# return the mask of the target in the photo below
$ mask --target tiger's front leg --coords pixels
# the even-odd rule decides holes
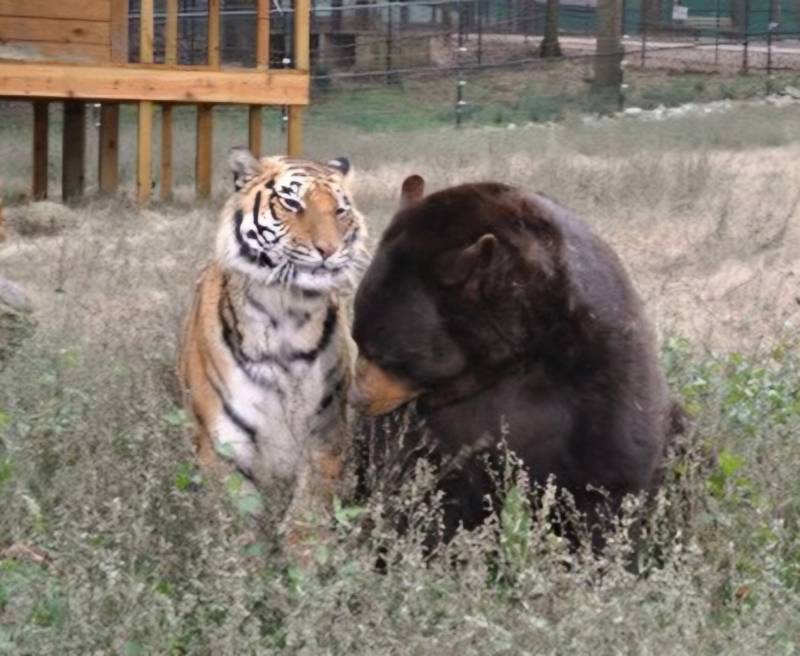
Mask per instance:
[[[294,492],[280,531],[283,538],[284,548],[288,556],[300,566],[306,569],[314,567],[314,554],[316,547],[333,539],[331,524],[334,497],[342,494],[345,452],[343,448],[320,445],[310,449],[299,465]]]

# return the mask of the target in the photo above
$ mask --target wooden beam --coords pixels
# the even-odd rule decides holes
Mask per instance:
[[[308,105],[309,75],[287,70],[272,70],[267,73],[250,70],[234,70],[216,71],[199,68],[167,68],[163,66],[107,66],[10,62],[0,62],[0,97],[65,99],[80,99],[102,101],[130,101],[147,100],[159,102],[262,104],[260,105]]]
[[[129,58],[129,0],[111,0],[110,33],[111,37],[110,50],[110,58],[111,62],[119,64],[127,63]]]
[[[101,106],[99,141],[99,156],[98,165],[99,187],[101,191],[108,193],[115,193],[118,187],[119,173],[119,105],[115,103],[106,103]]]
[[[38,58],[51,60],[55,62],[72,63],[107,63],[109,59],[109,44],[72,44],[38,41],[28,41],[14,40],[7,43],[31,53],[31,60]]]
[[[294,32],[293,36],[294,58],[294,69],[308,74],[310,67],[310,0],[294,0]],[[287,148],[289,155],[300,156],[303,152],[303,111],[301,106],[289,106],[289,112],[288,139]]]
[[[150,198],[152,179],[151,169],[152,163],[152,124],[153,104],[149,101],[143,101],[139,103],[138,116],[137,151],[137,199],[139,203],[147,203]]]
[[[293,36],[294,58],[294,68],[303,72],[308,72],[310,68],[310,0],[294,0],[294,32]]]
[[[163,104],[161,114],[161,159],[160,182],[160,197],[162,201],[168,201],[172,198],[173,178],[173,110],[172,104]],[[165,65],[175,66],[178,61],[177,47],[178,41],[178,0],[166,0],[165,49]]]
[[[0,16],[0,34],[3,40],[43,41],[47,42],[95,44],[108,46],[110,42],[110,26],[108,22],[95,21],[18,17],[7,17]]]
[[[250,105],[248,115],[248,144],[250,152],[257,157],[262,156],[262,107],[258,105]]]
[[[49,0],[0,0],[0,16],[30,17],[56,19],[70,19],[88,21],[109,21],[110,0],[60,0],[56,2]]]
[[[196,167],[196,193],[198,198],[208,198],[211,193],[211,177],[213,142],[213,105],[201,104],[197,108]]]
[[[141,101],[139,104],[137,142],[137,199],[139,203],[147,203],[150,198],[152,179],[152,126],[153,106],[151,101]],[[153,33],[154,29],[153,12],[153,0],[140,0],[139,59],[140,63],[153,63]]]
[[[65,102],[63,106],[64,115],[63,120],[62,149],[62,197],[65,202],[74,200],[83,196],[85,177],[85,143],[86,107],[83,102]]]
[[[208,0],[208,66],[212,68],[219,68],[220,64],[220,0]]]
[[[178,32],[178,0],[166,0],[165,44],[165,59],[164,63],[168,65],[176,65],[178,62],[177,54]]]
[[[270,36],[269,17],[269,0],[257,0],[256,37],[256,68],[266,71],[269,67],[269,40]],[[248,116],[249,149],[257,157],[262,155],[263,114],[261,105],[250,105]]]
[[[139,63],[153,63],[153,34],[154,30],[153,11],[153,0],[140,0],[140,21],[139,44]]]
[[[37,101],[33,103],[34,117],[33,146],[33,165],[32,196],[34,200],[39,200],[47,197],[48,189],[48,157],[49,135],[49,103],[45,101]]]
[[[161,159],[160,182],[160,197],[162,201],[167,201],[171,199],[173,186],[173,107],[170,103],[162,105],[161,121]]]
[[[257,68],[265,69],[269,67],[270,49],[270,7],[269,0],[257,0],[256,35],[256,64]]]
[[[290,156],[301,156],[303,153],[303,108],[298,106],[290,106],[288,110],[288,124],[287,151]]]

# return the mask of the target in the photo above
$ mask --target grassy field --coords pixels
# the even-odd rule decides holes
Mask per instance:
[[[218,204],[230,187],[220,167],[211,207],[191,202],[191,114],[181,115],[178,143],[177,201],[140,210],[127,199],[133,165],[130,125],[123,134],[125,194],[72,206],[27,202],[29,131],[27,117],[9,110],[0,123],[0,170],[10,239],[0,246],[0,273],[24,286],[35,307],[36,330],[0,372],[0,654],[476,654],[792,654],[800,652],[800,419],[800,167],[800,137],[796,107],[742,106],[720,114],[701,114],[657,122],[623,119],[589,124],[573,119],[554,127],[411,130],[378,134],[314,118],[307,139],[314,156],[349,155],[357,168],[356,197],[377,238],[392,210],[400,181],[412,171],[425,175],[433,188],[460,181],[497,178],[545,192],[584,215],[622,254],[658,327],[670,381],[694,420],[688,456],[675,462],[673,479],[654,512],[651,546],[662,566],[637,579],[624,568],[628,546],[622,531],[602,560],[571,552],[512,493],[493,524],[452,544],[447,555],[424,565],[417,533],[395,536],[379,517],[380,499],[365,508],[342,507],[336,514],[337,542],[318,551],[318,573],[304,576],[284,563],[270,538],[260,538],[218,485],[201,477],[194,464],[185,417],[177,405],[172,371],[177,333],[197,271],[209,252]],[[217,157],[246,134],[243,114],[220,111],[216,139]],[[374,568],[378,548],[386,550],[387,571],[379,575]]]

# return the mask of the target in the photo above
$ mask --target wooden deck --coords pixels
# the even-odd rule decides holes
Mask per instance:
[[[139,64],[128,64],[128,0],[0,0],[0,41],[13,51],[6,60],[0,59],[0,97],[32,101],[34,131],[32,149],[33,162],[32,197],[47,197],[49,102],[64,102],[62,197],[66,200],[80,197],[84,190],[86,102],[101,102],[99,144],[99,188],[105,192],[116,192],[119,180],[119,103],[134,103],[138,106],[137,127],[136,197],[142,203],[149,201],[153,187],[152,136],[154,109],[161,108],[160,198],[167,200],[172,192],[173,105],[190,103],[197,106],[195,161],[196,193],[201,198],[209,196],[212,189],[213,106],[217,104],[235,104],[249,106],[247,128],[251,150],[257,155],[261,149],[262,106],[288,107],[287,152],[295,156],[302,153],[303,110],[309,103],[310,0],[294,0],[293,69],[268,69],[270,31],[269,0],[257,0],[256,68],[223,69],[220,65],[220,0],[208,0],[207,66],[177,66],[178,34],[178,0],[166,0],[165,64],[153,64],[154,0],[140,0]]]

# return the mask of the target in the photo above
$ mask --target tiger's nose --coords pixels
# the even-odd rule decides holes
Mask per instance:
[[[336,251],[336,247],[333,243],[323,240],[313,242],[315,247],[322,257],[322,259],[326,259],[332,255]]]

